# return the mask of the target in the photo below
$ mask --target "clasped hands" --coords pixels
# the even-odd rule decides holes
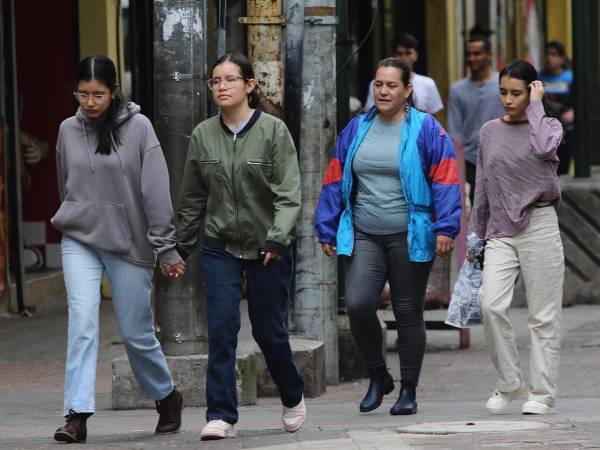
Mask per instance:
[[[161,265],[161,273],[165,276],[171,278],[178,278],[184,275],[186,268],[186,264],[184,260],[182,260],[176,264],[171,265],[166,263]]]

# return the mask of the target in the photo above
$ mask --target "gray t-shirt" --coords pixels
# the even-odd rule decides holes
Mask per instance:
[[[404,120],[391,124],[382,121],[377,115],[353,159],[352,168],[357,180],[356,198],[353,207],[353,216],[354,226],[362,232],[378,235],[392,234],[407,231],[407,206],[403,193],[401,180],[398,165],[398,155]]]
[[[463,141],[465,159],[473,164],[477,163],[477,148],[480,128],[488,121],[499,118],[505,113],[499,98],[499,90],[498,73],[494,72],[488,80],[482,83],[473,81],[469,76],[455,83],[451,88],[448,103],[448,130],[452,138]]]

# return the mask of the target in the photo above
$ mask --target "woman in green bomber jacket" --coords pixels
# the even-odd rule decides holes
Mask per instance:
[[[245,272],[247,283],[248,310],[254,337],[263,352],[269,370],[278,388],[283,406],[282,419],[284,429],[289,432],[298,431],[304,422],[305,410],[303,397],[304,383],[293,361],[285,322],[289,283],[292,275],[292,253],[290,248],[294,227],[300,212],[300,178],[296,151],[288,129],[282,121],[257,109],[259,97],[252,67],[244,55],[229,53],[218,59],[212,69],[208,83],[214,101],[220,109],[220,114],[202,122],[194,130],[190,142],[179,201],[177,234],[179,251],[185,257],[195,249],[200,233],[204,236],[201,247],[203,272],[206,290],[209,352],[206,387],[207,403],[207,424],[200,433],[203,440],[224,438],[234,436],[233,425],[238,421],[235,370],[235,357],[240,321],[239,303],[242,297],[242,279]]]

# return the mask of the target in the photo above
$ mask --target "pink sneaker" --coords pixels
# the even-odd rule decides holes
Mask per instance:
[[[298,431],[302,426],[305,420],[306,414],[306,409],[303,397],[299,404],[295,406],[290,408],[283,406],[282,417],[283,426],[284,430],[291,433]]]
[[[222,420],[211,420],[206,424],[202,430],[200,435],[202,440],[215,440],[228,438],[235,437],[235,432],[232,425]]]

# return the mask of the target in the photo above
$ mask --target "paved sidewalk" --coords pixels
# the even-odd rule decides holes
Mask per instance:
[[[418,392],[419,414],[412,416],[389,416],[388,411],[394,400],[397,389],[385,399],[381,408],[368,414],[359,414],[357,405],[369,385],[366,380],[329,387],[322,397],[307,400],[308,416],[305,428],[296,434],[288,434],[280,430],[281,407],[277,398],[259,399],[257,406],[240,408],[240,421],[237,426],[238,437],[224,441],[200,442],[199,433],[204,423],[204,408],[185,408],[183,430],[180,434],[158,437],[152,434],[157,418],[155,411],[111,411],[110,406],[111,374],[110,363],[114,357],[123,354],[110,302],[102,302],[100,358],[98,364],[97,403],[98,411],[89,421],[87,449],[219,449],[262,448],[272,450],[313,449],[543,449],[600,448],[600,306],[579,306],[564,310],[560,397],[555,416],[524,416],[520,414],[521,399],[512,406],[506,415],[490,416],[483,406],[494,385],[494,371],[485,347],[481,326],[472,331],[472,348],[458,351],[458,332],[428,332],[428,349]],[[31,318],[0,318],[0,449],[56,449],[58,445],[51,440],[52,432],[64,422],[61,416],[64,357],[66,341],[66,316],[64,307],[40,312]],[[511,313],[524,365],[527,369],[528,341],[526,310],[514,308]],[[442,422],[458,423],[471,433],[454,433],[433,425]],[[396,379],[398,374],[397,354],[389,352],[387,361]],[[542,428],[519,431],[506,430],[528,424]],[[423,430],[402,430],[405,426],[420,424]],[[429,317],[442,317],[446,311],[431,311]],[[505,431],[493,432],[485,430],[495,424]],[[241,336],[248,338],[248,326],[246,322]]]

